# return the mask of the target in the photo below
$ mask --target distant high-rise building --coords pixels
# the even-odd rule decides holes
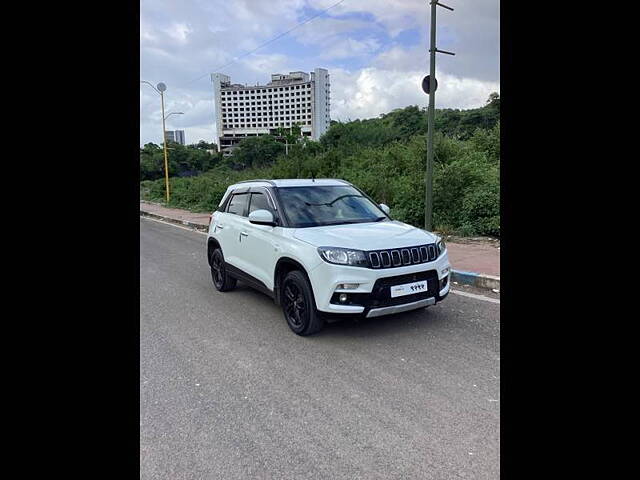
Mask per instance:
[[[330,120],[330,87],[329,74],[326,69],[316,68],[312,73],[298,71],[287,74],[272,74],[270,82],[265,85],[248,86],[239,84],[232,84],[229,76],[221,73],[215,73],[211,75],[214,91],[217,136],[219,149],[225,151],[238,144],[243,138],[267,134],[275,134],[280,126],[287,128],[296,125],[300,125],[302,135],[318,140],[329,128]]]
[[[167,143],[171,142],[173,143],[177,143],[183,145],[185,145],[185,135],[184,130],[176,130],[174,131],[166,131],[166,137]]]

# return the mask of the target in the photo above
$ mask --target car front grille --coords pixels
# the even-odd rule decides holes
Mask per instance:
[[[438,257],[436,244],[427,244],[418,246],[396,249],[379,250],[367,252],[370,268],[376,269],[391,268],[424,263],[433,261]]]

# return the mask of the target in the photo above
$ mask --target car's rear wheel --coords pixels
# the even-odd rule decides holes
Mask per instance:
[[[217,290],[223,292],[233,289],[237,285],[237,280],[228,274],[225,267],[224,257],[220,248],[216,248],[213,253],[211,260],[211,274],[214,285]]]
[[[315,333],[322,328],[324,321],[319,315],[316,308],[311,286],[306,276],[301,271],[291,271],[285,277],[282,284],[282,305],[285,318],[289,326],[294,333],[304,336]]]

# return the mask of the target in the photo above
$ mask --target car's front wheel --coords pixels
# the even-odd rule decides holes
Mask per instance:
[[[230,290],[236,287],[237,280],[229,275],[226,271],[224,259],[221,249],[217,247],[214,251],[211,258],[211,274],[214,285],[217,290],[223,292]]]
[[[292,331],[299,335],[305,336],[315,333],[321,329],[323,325],[323,320],[319,315],[315,305],[312,288],[306,276],[301,271],[291,271],[285,277],[282,284],[282,305],[285,318]]]

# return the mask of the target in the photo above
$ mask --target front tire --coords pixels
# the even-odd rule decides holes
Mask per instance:
[[[226,269],[223,255],[221,249],[217,247],[214,251],[211,258],[211,273],[213,282],[216,289],[221,292],[225,292],[234,289],[237,283],[237,280],[229,275]]]
[[[319,315],[315,305],[312,288],[306,276],[301,271],[291,271],[285,277],[282,284],[282,303],[284,315],[288,325],[294,333],[303,336],[310,335],[317,332],[323,327],[324,321]]]

